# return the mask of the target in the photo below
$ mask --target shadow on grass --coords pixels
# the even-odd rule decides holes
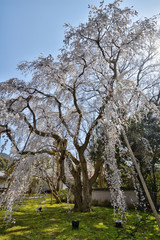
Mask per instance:
[[[94,239],[94,235],[96,231],[100,232],[100,230],[104,230],[104,226],[99,225],[100,228],[90,224],[94,221],[97,225],[105,219],[97,212],[85,213],[67,213],[66,205],[64,206],[62,205],[57,207],[49,207],[40,214],[37,214],[32,211],[30,213],[21,215],[15,213],[14,217],[18,219],[17,220],[15,226],[12,225],[8,226],[8,229],[0,229],[0,232],[10,240],[14,239],[56,239],[70,239]],[[72,220],[74,220],[77,219],[80,221],[80,225],[79,229],[75,230],[72,229]]]
[[[81,213],[67,212],[68,208],[66,204],[57,205],[57,204],[50,205],[49,203],[45,205],[42,209],[42,213],[36,214],[37,202],[35,205],[34,201],[31,201],[27,203],[26,202],[27,206],[23,206],[15,212],[14,216],[17,220],[15,224],[13,225],[10,224],[6,230],[4,227],[0,229],[0,240],[21,240],[25,239],[36,240],[54,239],[59,240],[105,240],[126,239],[130,240],[135,239],[143,240],[145,239],[152,240],[156,240],[160,239],[160,236],[158,236],[158,232],[159,232],[156,228],[156,224],[151,216],[147,216],[144,221],[135,218],[135,212],[131,211],[128,217],[128,222],[125,228],[119,229],[115,227],[115,223],[113,220],[113,211],[111,208],[99,207],[93,207],[93,211],[90,213]],[[72,227],[72,220],[79,220],[80,222],[79,228],[75,230]]]

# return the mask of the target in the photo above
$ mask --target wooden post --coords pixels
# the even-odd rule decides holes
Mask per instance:
[[[135,157],[132,150],[127,137],[123,127],[121,125],[121,131],[124,139],[129,151],[131,157],[137,172],[141,182],[146,195],[151,208],[157,222],[159,229],[160,227],[160,220],[156,209],[152,200],[149,192],[144,179],[140,170],[139,165],[138,165]]]

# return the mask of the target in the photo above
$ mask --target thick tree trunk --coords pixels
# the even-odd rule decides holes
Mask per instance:
[[[74,206],[73,210],[76,212],[82,212],[83,210],[82,209],[83,203],[82,188],[81,186],[75,186],[74,189]]]
[[[91,192],[89,188],[87,187],[89,186],[86,182],[84,185],[84,180],[82,185],[82,182],[81,175],[77,173],[74,177],[74,192],[75,203],[74,208],[73,210],[77,212],[88,212],[90,211],[91,199]]]
[[[90,182],[86,182],[86,183],[83,189],[83,212],[90,212],[91,210],[91,204],[92,200],[91,197],[92,192],[92,188],[89,183]]]
[[[84,152],[80,150],[79,151],[79,159],[80,157],[81,168],[82,176],[77,177],[79,178],[74,178],[75,182],[75,205],[74,209],[78,211],[85,212],[90,212],[91,208],[91,199],[92,187],[89,180],[88,175],[87,164],[84,156]]]
[[[77,186],[78,187],[75,187],[74,191],[75,203],[74,208],[73,210],[77,212],[90,212],[91,208],[91,188],[87,188],[86,186],[83,190],[81,187]]]

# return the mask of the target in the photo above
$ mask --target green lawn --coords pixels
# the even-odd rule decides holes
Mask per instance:
[[[52,239],[61,240],[80,240],[78,239],[87,240],[106,240],[125,239],[130,240],[134,239],[147,240],[160,240],[160,232],[152,215],[140,213],[140,221],[137,217],[135,211],[130,211],[127,215],[127,223],[125,227],[121,228],[116,228],[113,218],[113,209],[109,208],[101,207],[93,207],[93,211],[90,213],[79,213],[67,212],[68,208],[68,204],[55,204],[51,205],[49,197],[44,202],[40,203],[40,199],[36,199],[29,200],[21,204],[20,208],[15,212],[14,216],[16,220],[16,224],[9,224],[7,229],[3,224],[4,211],[0,211],[0,240],[21,240],[25,239],[38,240]],[[80,222],[79,229],[72,229],[72,220],[79,220]],[[43,208],[43,212],[36,214],[36,208],[41,205]]]

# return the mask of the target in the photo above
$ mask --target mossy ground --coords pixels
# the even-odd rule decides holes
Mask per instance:
[[[121,240],[123,239],[130,240],[134,239],[145,240],[160,240],[160,232],[152,214],[139,213],[139,219],[135,211],[129,211],[127,215],[127,223],[125,227],[121,228],[116,228],[115,226],[113,210],[112,208],[98,207],[93,207],[93,211],[90,213],[80,213],[68,212],[68,205],[64,203],[62,204],[50,204],[50,199],[47,197],[45,201],[41,202],[42,199],[34,199],[28,200],[21,204],[21,205],[14,214],[15,220],[16,218],[16,223],[9,224],[7,228],[3,225],[4,211],[0,211],[0,240],[23,240],[27,239],[34,240],[44,240],[48,239],[53,240],[53,239],[60,240],[113,240],[117,239]],[[80,224],[78,229],[72,229],[72,220],[79,220]],[[36,213],[36,208],[41,205],[42,207],[42,213]]]

